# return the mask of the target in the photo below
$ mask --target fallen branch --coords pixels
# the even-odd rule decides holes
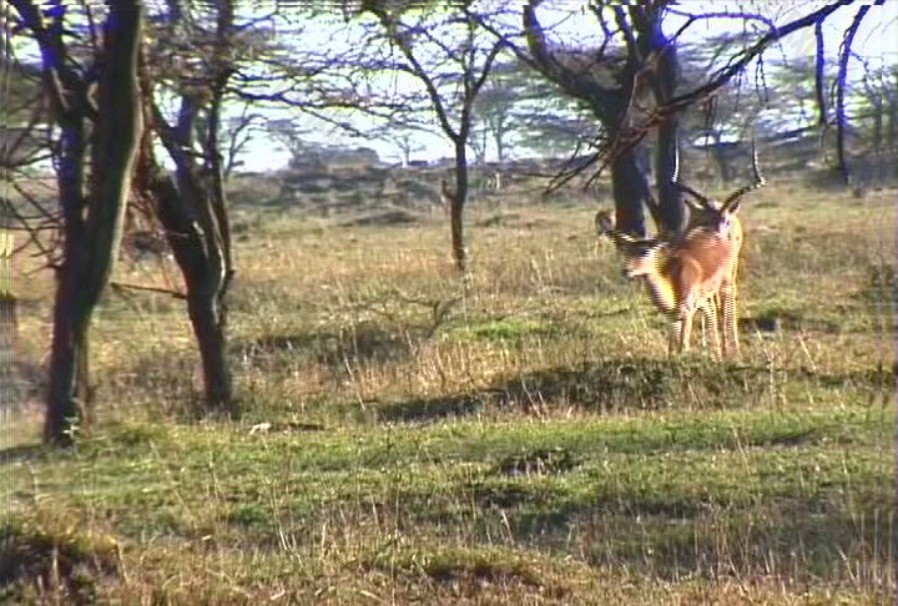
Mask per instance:
[[[110,282],[110,287],[114,290],[121,293],[127,290],[133,290],[153,292],[161,294],[166,294],[176,299],[182,300],[186,300],[186,295],[180,292],[162,287],[149,286],[114,281]]]

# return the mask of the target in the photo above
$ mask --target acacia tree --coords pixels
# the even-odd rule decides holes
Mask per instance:
[[[235,272],[232,257],[227,201],[224,186],[225,173],[220,141],[221,115],[229,81],[236,70],[236,28],[233,0],[224,0],[211,6],[168,0],[168,12],[159,19],[160,25],[154,32],[155,45],[147,45],[140,68],[142,110],[151,128],[141,141],[135,192],[138,199],[155,210],[184,279],[188,314],[196,337],[202,365],[206,408],[233,416],[238,414],[227,353],[227,293]],[[173,123],[167,119],[157,101],[157,81],[177,98],[177,112]],[[174,177],[170,177],[161,169],[155,157],[152,134],[159,138],[175,165]]]
[[[416,139],[415,133],[421,129],[411,126],[403,127],[402,125],[389,125],[375,130],[372,134],[375,137],[389,142],[399,150],[401,159],[401,166],[406,167],[410,166],[412,154],[425,149],[425,146]]]
[[[681,31],[699,19],[723,17],[757,21],[763,25],[763,34],[757,32],[754,39],[729,56],[721,67],[709,70],[709,75],[703,83],[673,97],[668,103],[658,107],[643,125],[673,112],[679,112],[699,102],[707,101],[736,76],[742,74],[749,64],[756,59],[760,68],[763,53],[776,42],[802,29],[814,26],[817,45],[815,59],[815,89],[819,107],[821,124],[826,122],[825,86],[826,54],[822,32],[824,22],[838,10],[853,4],[853,0],[840,0],[807,13],[784,24],[777,24],[765,15],[742,12],[720,14],[714,13],[691,15]],[[837,127],[842,134],[836,136],[839,156],[844,155],[844,128],[847,123],[844,113],[844,96],[848,89],[846,69],[847,58],[851,56],[854,37],[870,6],[862,3],[845,33],[838,52],[839,72],[833,84],[836,98],[836,117]],[[840,160],[844,176],[847,165]],[[873,5],[882,6],[882,0],[876,0]]]
[[[54,123],[58,129],[57,184],[62,217],[62,258],[56,269],[57,284],[53,316],[53,330],[44,435],[48,443],[71,445],[77,426],[84,421],[92,395],[89,385],[89,329],[93,312],[103,292],[116,259],[135,153],[142,126],[138,100],[137,57],[143,19],[143,5],[135,0],[108,0],[102,31],[102,41],[95,46],[87,64],[77,61],[70,52],[70,38],[73,34],[66,4],[57,1],[40,6],[28,0],[11,0],[21,25],[35,41],[41,50],[44,88],[51,105]],[[96,96],[90,90],[96,84]]]
[[[485,41],[478,26],[480,16],[472,11],[472,2],[443,6],[399,6],[390,2],[364,1],[361,12],[375,16],[383,35],[391,48],[399,51],[399,60],[377,60],[380,72],[393,71],[410,76],[421,84],[441,130],[454,146],[455,187],[444,192],[449,197],[452,252],[457,268],[464,272],[467,267],[467,254],[464,242],[463,212],[468,193],[469,183],[467,150],[474,122],[475,103],[504,44],[502,40]]]
[[[476,100],[474,110],[474,130],[471,141],[479,161],[484,161],[488,148],[492,148],[499,163],[504,163],[515,146],[525,147],[545,156],[554,156],[554,149],[561,145],[564,153],[568,153],[579,138],[592,134],[589,128],[584,130],[576,126],[580,112],[569,98],[557,95],[551,84],[530,66],[513,57],[509,60],[497,62]]]
[[[684,222],[684,210],[677,191],[670,183],[676,152],[677,113],[669,114],[655,124],[658,130],[656,159],[659,202],[655,202],[635,146],[646,133],[633,129],[634,111],[643,102],[664,103],[672,97],[677,81],[678,64],[676,44],[672,44],[662,29],[663,3],[652,3],[635,6],[604,6],[600,3],[591,4],[589,8],[605,36],[597,53],[552,48],[536,12],[539,2],[533,0],[522,9],[523,28],[527,39],[529,54],[524,55],[542,74],[558,84],[563,91],[586,104],[601,124],[607,140],[628,143],[617,147],[609,161],[618,224],[622,230],[645,235],[643,206],[655,211],[655,219],[663,231],[678,231]],[[609,46],[616,39],[617,45]]]
[[[894,154],[898,148],[898,65],[891,66],[870,70],[865,75],[863,85],[865,94],[862,100],[861,110],[865,125],[869,130],[873,147],[877,149],[884,149]]]
[[[48,150],[41,132],[40,125],[48,120],[47,110],[42,88],[42,69],[40,65],[33,62],[20,61],[13,52],[0,56],[0,72],[2,80],[4,108],[0,115],[0,125],[3,129],[0,135],[0,168],[7,179],[11,173],[34,162],[36,156],[46,157]],[[7,31],[0,35],[9,36]]]
[[[853,0],[841,0],[816,9],[784,24],[776,24],[764,14],[739,11],[688,13],[669,0],[624,5],[608,0],[590,1],[583,11],[593,18],[595,37],[590,41],[567,46],[550,29],[542,25],[541,7],[554,4],[544,0],[529,0],[520,11],[521,29],[514,31],[507,26],[508,20],[482,23],[496,36],[509,41],[518,57],[534,66],[565,94],[577,99],[589,108],[603,128],[589,161],[577,163],[577,173],[598,161],[600,169],[610,167],[618,225],[625,231],[641,234],[645,232],[643,206],[652,210],[655,221],[661,231],[676,231],[682,227],[685,213],[678,192],[671,186],[681,113],[688,108],[708,101],[775,42],[801,29],[820,24],[836,11],[851,4]],[[677,49],[681,35],[694,24],[711,19],[734,20],[743,24],[756,24],[750,40],[738,48],[716,56],[706,67],[702,81],[694,86],[684,87],[679,77]],[[651,133],[655,134],[656,203],[634,148]],[[673,33],[667,19],[675,14],[682,22]],[[515,44],[514,40],[522,35],[527,42]]]
[[[518,122],[515,115],[514,109],[521,96],[520,86],[514,81],[517,62],[497,64],[490,75],[475,102],[475,132],[471,142],[479,163],[485,163],[488,145],[492,142],[497,161],[501,164],[506,161],[510,144],[510,136],[516,129]]]

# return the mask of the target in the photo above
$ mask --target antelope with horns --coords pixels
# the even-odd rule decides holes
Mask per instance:
[[[610,237],[626,260],[624,272],[627,277],[644,279],[655,306],[674,318],[674,331],[671,337],[671,350],[688,351],[694,313],[701,307],[706,326],[710,327],[714,351],[719,355],[722,340],[724,355],[737,354],[739,350],[736,311],[736,282],[739,258],[744,238],[741,222],[736,215],[742,196],[766,183],[758,167],[756,146],[752,147],[752,166],[755,182],[737,189],[721,203],[680,182],[678,153],[672,182],[679,189],[692,196],[697,202],[686,200],[691,211],[689,226],[682,235],[655,239],[638,239],[616,230],[612,212],[605,210],[597,212],[595,219],[598,235]]]
[[[718,320],[717,324],[722,337],[724,355],[739,355],[738,325],[736,307],[738,265],[744,238],[743,226],[737,214],[741,204],[741,198],[748,193],[763,186],[766,182],[758,166],[757,148],[753,140],[752,147],[752,169],[754,181],[737,189],[726,197],[722,203],[681,182],[679,178],[679,153],[677,154],[672,183],[679,189],[694,199],[684,198],[685,202],[690,209],[690,219],[687,234],[693,229],[700,227],[715,230],[729,239],[732,245],[731,253],[716,303]]]
[[[610,237],[618,250],[625,258],[623,273],[627,278],[643,280],[654,305],[672,319],[669,343],[669,353],[688,351],[695,312],[701,309],[707,326],[711,327],[711,340],[715,355],[720,357],[720,345],[715,298],[725,276],[732,251],[732,242],[717,230],[710,227],[700,226],[673,240],[657,239],[640,239],[616,229],[610,211],[600,211],[596,216],[596,226],[600,235]]]

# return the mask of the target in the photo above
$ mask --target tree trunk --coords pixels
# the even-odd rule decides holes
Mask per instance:
[[[678,139],[677,134],[679,126],[677,117],[670,117],[658,128],[657,155],[656,187],[659,193],[659,199],[654,218],[659,230],[665,233],[672,234],[679,233],[685,225],[686,220],[685,211],[685,206],[681,199],[679,191],[672,183],[678,150]]]
[[[75,309],[77,271],[83,264],[76,260],[88,243],[84,235],[84,218],[86,201],[82,193],[85,156],[85,133],[81,108],[72,108],[71,112],[61,116],[60,166],[57,180],[63,219],[62,231],[63,255],[61,266],[56,271],[56,289],[54,304],[49,376],[44,427],[45,442],[66,445],[72,444],[74,429],[79,426],[83,410],[89,403],[86,349],[87,333],[91,310]]]
[[[632,147],[621,152],[614,160],[611,165],[612,190],[615,204],[615,213],[617,226],[621,231],[642,237],[646,236],[646,229],[644,211],[644,205],[653,208],[653,202],[647,180],[638,163],[637,148]]]
[[[63,269],[58,283],[54,307],[54,316],[46,413],[44,421],[44,438],[47,443],[65,446],[72,445],[75,434],[88,417],[91,395],[89,384],[88,330],[92,308],[72,309],[75,297],[71,273]]]
[[[883,89],[886,95],[887,115],[887,125],[886,130],[887,134],[885,138],[887,142],[887,149],[893,152],[898,151],[898,69],[893,74],[892,88],[890,92],[888,85]]]
[[[174,179],[166,175],[156,161],[149,132],[142,142],[137,187],[140,193],[153,199],[168,242],[185,281],[188,313],[197,342],[203,370],[205,404],[208,410],[224,412],[234,419],[240,414],[233,396],[232,378],[227,357],[227,337],[224,301],[230,275],[227,222],[218,158],[214,157],[209,169],[219,174],[202,175],[193,155],[184,151],[192,147],[192,136],[197,110],[194,100],[183,96],[177,128],[170,126],[154,106],[152,80],[148,71],[142,67],[141,80],[144,110],[176,165]]]
[[[60,195],[65,217],[65,258],[58,275],[58,288],[55,303],[50,375],[44,431],[45,442],[64,445],[71,444],[74,432],[85,418],[91,394],[88,382],[88,331],[92,314],[109,279],[120,241],[125,208],[125,196],[129,188],[135,153],[142,126],[138,100],[137,73],[137,52],[141,32],[142,8],[138,2],[121,0],[110,4],[110,12],[104,28],[103,57],[105,63],[99,85],[99,102],[92,149],[92,179],[86,216],[81,192],[84,157],[83,124],[87,117],[86,111],[66,116],[69,124],[63,126],[64,134],[62,165],[60,172]]]
[[[212,410],[222,411],[235,419],[238,413],[232,393],[232,379],[227,358],[225,327],[222,320],[221,307],[215,295],[210,295],[207,289],[195,286],[188,289],[188,311],[197,341],[202,363],[205,397],[207,407]]]
[[[653,211],[654,218],[659,231],[666,233],[678,233],[684,228],[686,220],[685,207],[680,195],[680,191],[672,184],[678,151],[679,115],[672,112],[659,126],[656,153],[656,186],[658,194],[658,206]],[[652,80],[653,89],[657,102],[661,105],[667,104],[674,96],[679,75],[677,45],[669,41],[663,32],[661,11],[651,12],[648,22],[643,25],[643,34],[640,39],[646,57],[657,52],[658,58],[656,71]]]
[[[729,183],[732,179],[732,172],[727,154],[726,148],[721,142],[719,133],[715,136],[714,153],[715,160],[723,183]]]
[[[162,175],[158,169],[154,169],[153,193],[158,205],[159,219],[165,229],[170,246],[184,277],[187,291],[188,314],[196,337],[202,364],[206,406],[211,410],[222,411],[235,418],[238,413],[232,390],[232,379],[227,358],[225,323],[221,314],[220,288],[224,280],[224,269],[220,255],[207,256],[206,245],[213,247],[216,243],[203,240],[212,236],[199,229],[190,209],[194,205],[184,198],[203,196],[190,185],[178,190],[170,179]]]
[[[467,268],[467,253],[464,242],[463,223],[463,212],[468,190],[468,168],[465,144],[462,142],[455,145],[456,182],[454,195],[450,198],[450,221],[453,257],[457,267],[460,271],[465,272]]]
[[[507,153],[505,141],[506,135],[509,129],[505,124],[504,120],[500,118],[499,122],[493,130],[494,142],[496,146],[497,160],[498,164],[504,167],[507,157]]]

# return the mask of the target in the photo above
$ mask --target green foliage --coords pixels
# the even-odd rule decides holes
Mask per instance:
[[[488,81],[475,103],[475,116],[479,137],[485,146],[490,146],[499,156],[500,160],[509,157],[511,149],[526,150],[542,157],[568,156],[580,142],[594,139],[597,127],[596,121],[574,102],[558,93],[557,88],[536,73],[533,69],[518,61],[512,60],[499,64],[494,68]]]

